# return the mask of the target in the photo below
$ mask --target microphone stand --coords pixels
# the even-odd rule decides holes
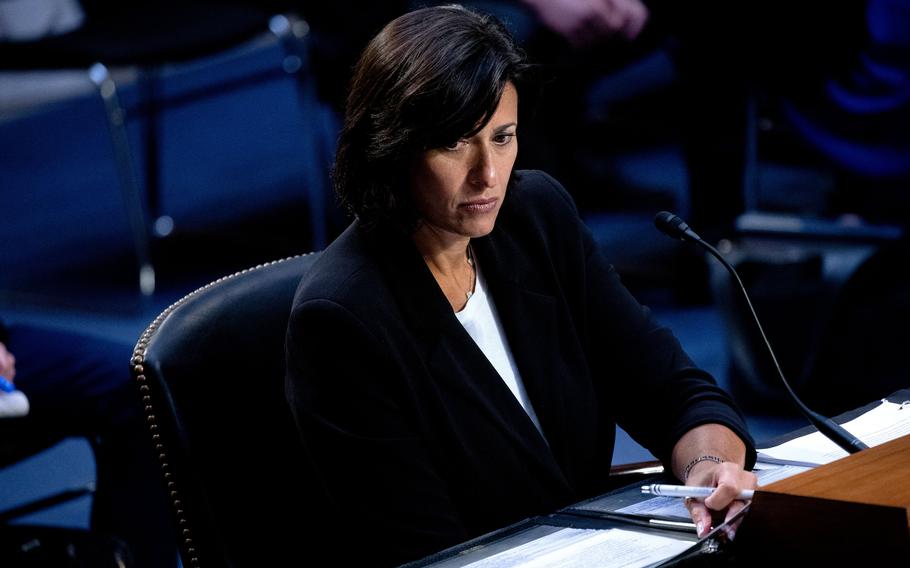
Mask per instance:
[[[793,391],[785,377],[752,304],[749,296],[736,270],[715,248],[700,237],[680,218],[666,212],[661,212],[655,219],[655,224],[659,230],[672,237],[697,244],[707,251],[722,264],[727,271],[734,277],[750,311],[765,346],[771,358],[777,373],[793,402],[810,423],[814,426],[824,435],[851,455],[869,447],[834,421],[808,408]]]

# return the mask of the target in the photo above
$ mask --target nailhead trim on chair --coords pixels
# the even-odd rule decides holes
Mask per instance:
[[[183,548],[190,567],[196,568],[200,566],[192,536],[192,531],[184,512],[178,484],[170,470],[167,450],[158,432],[159,428],[152,404],[149,387],[144,371],[145,355],[149,342],[163,322],[178,308],[196,296],[212,287],[246,274],[312,254],[311,252],[258,265],[220,278],[193,291],[169,306],[153,320],[141,335],[134,349],[131,361],[133,374],[139,389],[150,434],[176,518],[178,532],[182,540]]]

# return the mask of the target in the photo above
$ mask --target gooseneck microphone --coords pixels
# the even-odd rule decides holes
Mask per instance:
[[[765,346],[770,355],[776,371],[791,399],[811,424],[817,428],[820,432],[847,452],[852,454],[869,447],[832,420],[821,415],[811,410],[802,402],[791,388],[782,371],[751,302],[750,298],[737,272],[721,254],[711,245],[705,241],[691,229],[685,221],[670,212],[662,211],[656,215],[654,222],[657,229],[670,237],[699,245],[715,257],[734,278],[746,302]]]

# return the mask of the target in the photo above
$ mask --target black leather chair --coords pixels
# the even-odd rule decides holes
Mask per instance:
[[[325,538],[333,523],[340,522],[339,532],[350,531],[352,546],[356,546],[357,521],[332,507],[314,475],[312,465],[300,441],[284,393],[284,336],[297,283],[320,254],[313,253],[258,266],[217,280],[179,300],[158,316],[141,336],[133,354],[132,369],[139,388],[164,479],[174,507],[184,567],[309,566],[344,565],[345,551],[332,548],[336,541]],[[658,462],[624,464],[613,468],[613,482],[616,487],[639,481],[662,471]]]
[[[258,266],[220,279],[192,293],[166,309],[141,336],[133,354],[132,369],[139,388],[165,483],[174,507],[184,566],[280,566],[292,559],[294,565],[318,565],[309,561],[319,544],[308,540],[308,533],[326,509],[308,463],[284,395],[284,336],[297,283],[318,256],[317,252]]]

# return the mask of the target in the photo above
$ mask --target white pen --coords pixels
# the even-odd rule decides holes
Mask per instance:
[[[709,487],[682,486],[678,485],[657,484],[642,486],[642,493],[660,496],[675,497],[705,498],[709,496],[714,492],[715,488]],[[736,497],[737,500],[751,500],[754,494],[754,490],[742,490]]]

